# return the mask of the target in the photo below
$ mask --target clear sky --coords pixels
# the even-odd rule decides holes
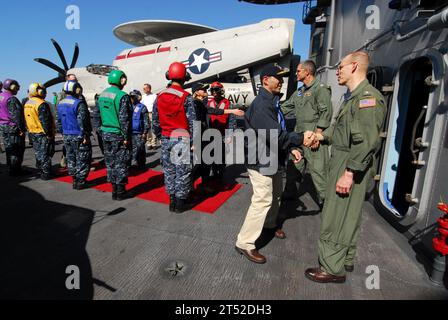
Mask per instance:
[[[125,2],[96,0],[41,0],[37,2],[18,0],[1,3],[1,16],[3,41],[0,51],[0,79],[13,78],[19,81],[22,88],[18,96],[24,98],[28,85],[32,82],[45,82],[57,76],[56,72],[34,61],[33,58],[46,58],[58,65],[63,66],[50,40],[52,37],[61,45],[69,65],[71,61],[75,42],[80,45],[80,55],[76,67],[81,67],[93,63],[112,64],[113,59],[121,50],[132,47],[113,36],[112,29],[122,23],[137,20],[177,20],[195,23],[222,29],[230,28],[258,22],[270,18],[292,18],[296,20],[294,47],[295,54],[301,55],[303,60],[308,55],[310,30],[308,25],[303,25],[301,21],[302,11],[302,3],[278,5],[257,5],[235,0],[222,0],[216,1],[194,0],[187,1],[175,0],[130,0]],[[70,5],[77,5],[80,10],[80,30],[67,30],[66,23],[68,16],[65,9]],[[61,84],[49,88],[49,93],[60,90]]]

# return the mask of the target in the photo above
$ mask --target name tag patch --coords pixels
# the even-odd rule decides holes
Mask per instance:
[[[376,99],[374,98],[368,98],[370,99],[366,99],[360,100],[359,104],[359,108],[364,108],[375,107],[376,105]]]

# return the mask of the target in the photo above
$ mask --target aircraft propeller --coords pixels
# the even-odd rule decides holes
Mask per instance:
[[[40,58],[35,58],[34,61],[42,64],[58,72],[58,76],[44,83],[44,86],[47,88],[57,84],[65,82],[67,73],[67,71],[75,67],[79,56],[79,48],[78,43],[75,43],[75,47],[72,59],[70,66],[69,66],[62,50],[59,44],[53,39],[51,39],[52,43],[56,50],[63,65],[63,69],[52,62],[46,59]]]

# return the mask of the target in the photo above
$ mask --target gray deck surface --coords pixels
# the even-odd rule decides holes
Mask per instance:
[[[345,284],[316,284],[304,278],[304,269],[317,265],[317,244],[320,220],[317,207],[307,192],[300,199],[307,208],[296,209],[300,203],[288,202],[281,207],[287,219],[283,226],[288,239],[264,239],[260,252],[267,256],[268,262],[263,265],[253,264],[235,252],[234,243],[250,203],[251,186],[243,167],[232,167],[227,170],[226,179],[238,181],[243,186],[213,215],[190,211],[180,215],[169,213],[166,205],[133,198],[122,202],[112,202],[111,194],[92,189],[74,192],[69,184],[56,181],[45,182],[33,177],[9,178],[5,164],[5,154],[0,154],[0,176],[1,212],[1,241],[3,249],[0,277],[0,297],[10,299],[22,298],[35,299],[59,298],[64,299],[191,299],[257,300],[266,299],[448,299],[448,290],[433,286],[406,239],[379,216],[368,202],[365,206],[355,270],[348,276]],[[81,290],[70,291],[65,288],[66,268],[69,264],[79,266],[81,275]],[[365,268],[370,265],[377,265],[380,271],[380,290],[367,290],[365,283],[368,275]],[[34,155],[31,148],[27,148],[25,164],[31,170],[34,166]],[[149,153],[148,162],[158,171],[159,153]],[[53,160],[56,169],[60,158],[61,144]]]

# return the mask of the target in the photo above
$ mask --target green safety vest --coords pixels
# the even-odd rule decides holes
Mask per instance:
[[[123,134],[120,124],[119,117],[120,100],[127,94],[118,88],[114,86],[112,86],[105,90],[100,96],[98,102],[102,125],[101,128],[102,131],[117,134]]]

